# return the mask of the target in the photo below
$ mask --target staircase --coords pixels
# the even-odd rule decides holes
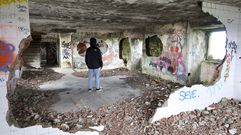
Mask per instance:
[[[40,68],[40,62],[41,58],[40,53],[41,49],[40,51],[40,40],[32,40],[32,42],[31,42],[29,47],[25,50],[24,49],[23,56],[24,62],[24,66],[28,66],[38,68]]]

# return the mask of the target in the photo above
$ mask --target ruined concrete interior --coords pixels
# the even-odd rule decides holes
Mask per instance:
[[[7,97],[9,101],[9,107],[7,120],[9,125],[23,128],[37,124],[48,127],[58,128],[66,132],[74,133],[85,130],[94,130],[90,127],[103,125],[105,129],[99,134],[188,134],[191,129],[195,135],[203,131],[208,134],[217,133],[230,133],[234,126],[236,133],[241,133],[241,125],[239,117],[236,126],[231,125],[224,130],[224,125],[219,127],[219,131],[205,127],[173,131],[164,127],[158,127],[164,121],[166,127],[169,123],[163,119],[151,126],[149,122],[153,118],[157,108],[164,108],[168,106],[167,100],[172,98],[169,96],[179,89],[199,85],[210,87],[220,81],[229,79],[229,68],[224,64],[232,62],[237,44],[224,36],[224,46],[213,48],[226,52],[217,59],[214,58],[210,52],[210,35],[214,32],[222,32],[227,33],[227,28],[221,21],[219,17],[203,11],[203,3],[206,2],[237,7],[241,7],[241,1],[237,0],[139,0],[86,0],[82,1],[74,0],[28,0],[29,16],[30,36],[21,40],[18,53],[15,60],[8,69],[9,73],[7,84]],[[102,92],[87,92],[87,68],[85,62],[85,53],[91,37],[95,37],[102,54],[102,58],[104,65],[101,78]],[[179,100],[193,99],[200,96],[194,95],[197,90],[193,90],[188,93],[180,91]],[[229,101],[238,105],[237,113],[241,110],[239,101]],[[223,78],[222,74],[223,70],[227,71]],[[221,103],[228,104],[224,98]],[[228,48],[233,50],[230,54]],[[231,18],[227,23],[232,23]]]

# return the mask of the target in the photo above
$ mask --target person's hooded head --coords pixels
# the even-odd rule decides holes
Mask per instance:
[[[96,47],[97,41],[96,39],[92,37],[90,40],[90,47]]]

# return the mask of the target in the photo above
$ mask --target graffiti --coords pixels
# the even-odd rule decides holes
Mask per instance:
[[[151,66],[164,73],[168,73],[176,75],[177,79],[184,80],[186,80],[187,76],[186,75],[186,67],[182,57],[182,54],[180,53],[178,53],[178,55],[176,59],[172,59],[172,60],[164,56],[162,56],[156,61],[151,61],[149,64],[149,66]]]
[[[209,91],[211,97],[215,95],[217,92],[221,90],[223,86],[223,82],[220,81],[218,82],[213,86],[208,87],[208,91]]]
[[[149,64],[149,66],[155,67],[156,68],[161,71],[165,73],[165,72],[169,71],[171,73],[175,72],[174,71],[174,70],[171,64],[171,60],[168,58],[164,56],[162,57],[160,57],[159,60],[155,61],[157,62],[152,62],[152,60]]]
[[[149,66],[156,68],[159,66],[157,66],[158,64],[151,61],[150,60]]]
[[[197,90],[193,90],[191,91],[180,91],[179,96],[180,96],[179,100],[181,101],[194,99],[199,97],[200,96],[196,94]]]
[[[15,3],[27,3],[28,0],[1,0],[0,2],[0,6],[7,5]]]
[[[225,45],[227,46],[225,47],[227,51],[226,58],[226,64],[227,62],[226,67],[226,69],[224,75],[224,79],[225,77],[224,81],[226,81],[228,79],[231,66],[231,63],[235,54],[237,53],[237,43],[236,45],[235,41],[231,41]]]
[[[0,59],[1,57],[0,62],[0,71],[7,72],[8,72],[8,67],[12,62],[15,49],[15,47],[13,45],[6,43],[2,41],[0,41]]]
[[[6,82],[5,81],[5,79],[4,78],[0,78],[0,83]]]
[[[237,46],[235,42],[236,41],[232,41],[227,44],[226,45],[226,49],[230,50],[231,56],[231,61],[233,59],[234,55],[234,53],[235,55],[237,50]]]
[[[108,54],[102,57],[102,61],[105,62],[105,61],[109,61],[113,58],[113,54],[111,53],[109,54]]]
[[[25,35],[29,35],[30,31],[28,28],[24,27],[20,27],[22,26],[18,27],[19,31],[25,34]]]
[[[65,41],[62,42],[62,47],[64,48],[71,49],[71,43],[65,43]]]
[[[62,45],[63,50],[62,48],[63,59],[69,59],[71,55],[70,51],[71,47],[71,43],[67,43],[64,41],[63,40],[61,47]]]
[[[63,50],[63,59],[69,59],[70,58],[70,54],[69,49],[65,48]]]
[[[185,81],[187,78],[186,72],[187,74],[187,72],[185,63],[182,56],[183,36],[182,32],[175,32],[172,34],[170,34],[167,40],[167,44],[169,48],[168,47],[168,52],[162,56],[160,56],[158,60],[152,61],[149,64],[149,66],[155,67],[158,71],[159,70],[164,73],[168,73],[176,76],[177,79]]]
[[[18,4],[17,7],[18,11],[21,12],[22,12],[26,13],[27,11],[27,6]]]
[[[179,31],[175,31],[171,34],[170,34],[167,40],[167,43],[170,48],[168,49],[172,52],[180,52],[182,47],[183,47],[183,40],[184,42],[183,38],[183,34],[182,33],[184,32]]]
[[[230,54],[228,52],[227,57],[227,62],[225,74],[224,76],[225,80],[226,81],[229,76],[230,69],[231,65],[231,59],[232,59]]]
[[[227,21],[229,24],[233,22],[235,20],[233,19],[227,19]]]
[[[87,49],[87,47],[85,43],[86,42],[80,42],[77,46],[77,50],[79,55],[83,57],[85,56],[85,53]]]
[[[104,42],[101,40],[101,41],[97,43],[97,47],[99,47],[99,49],[100,49],[102,54],[105,54],[106,53],[108,49],[108,45]]]
[[[169,48],[169,53],[168,53],[172,62],[173,74],[176,75],[177,79],[185,81],[187,77],[186,74],[186,66],[184,61],[182,55],[183,39],[183,32],[179,31],[174,31],[174,33],[169,35],[168,41],[167,41]]]

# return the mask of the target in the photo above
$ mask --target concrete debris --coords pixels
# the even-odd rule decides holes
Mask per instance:
[[[235,135],[237,133],[237,129],[233,128],[234,129],[230,129],[229,132],[230,134]]]
[[[239,107],[239,103],[241,102],[233,99],[229,99],[223,98],[219,103],[213,104],[208,107],[215,106],[215,109],[209,110],[207,108],[203,110],[197,110],[188,112],[184,112],[177,115],[162,119],[159,121],[154,123],[150,128],[156,128],[160,133],[165,134],[167,133],[172,134],[201,134],[199,133],[206,134],[240,134],[241,132],[241,107]],[[177,118],[177,121],[174,120],[174,116],[176,120]],[[157,125],[160,123],[162,125]],[[230,126],[233,125],[232,127]]]
[[[37,124],[40,124],[44,126],[57,128],[72,133],[82,130],[96,130],[104,134],[111,135],[123,134],[124,135],[141,135],[178,134],[241,134],[241,102],[233,99],[223,99],[218,103],[213,104],[203,110],[196,110],[188,112],[183,112],[177,115],[162,119],[152,124],[149,123],[149,119],[153,116],[156,108],[162,106],[172,92],[182,87],[182,85],[148,76],[140,73],[128,73],[128,71],[122,70],[115,70],[115,72],[107,72],[104,75],[122,74],[123,71],[127,75],[131,75],[125,81],[132,87],[143,90],[143,95],[138,97],[127,99],[108,106],[103,106],[95,111],[90,110],[88,107],[76,112],[71,112],[59,113],[48,110],[49,106],[54,102],[55,93],[50,91],[38,91],[26,89],[22,89],[16,90],[15,94],[11,97],[9,97],[10,107],[14,117],[20,127],[25,127]],[[101,127],[102,131],[98,129],[94,127]],[[146,84],[150,84],[150,87],[146,87]]]

